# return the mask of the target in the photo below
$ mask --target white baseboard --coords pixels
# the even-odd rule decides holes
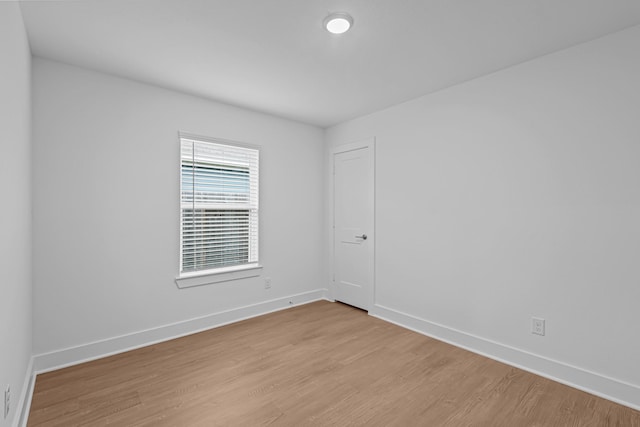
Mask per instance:
[[[26,426],[27,418],[33,393],[34,380],[35,376],[33,373],[34,357],[31,357],[27,366],[21,392],[16,408],[16,412],[13,421],[13,427],[19,427]]]
[[[370,315],[419,333],[518,368],[606,399],[640,411],[640,386],[628,383],[519,349],[470,334],[386,307],[379,305],[374,305],[373,310],[368,311]]]
[[[33,359],[33,369],[34,375],[82,363],[188,335],[254,317],[319,300],[326,299],[327,289],[320,289],[236,308],[192,319],[102,340],[42,354],[35,355]]]

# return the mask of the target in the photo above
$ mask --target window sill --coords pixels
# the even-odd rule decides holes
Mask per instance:
[[[207,285],[222,282],[235,280],[259,276],[261,273],[263,267],[258,264],[251,264],[249,265],[237,266],[217,269],[213,271],[199,272],[181,275],[175,279],[178,288],[182,289],[191,287]]]

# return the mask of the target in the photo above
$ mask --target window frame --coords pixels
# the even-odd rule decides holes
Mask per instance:
[[[263,268],[259,261],[260,248],[260,212],[259,208],[257,214],[258,232],[255,237],[257,240],[256,247],[258,251],[258,258],[255,262],[237,265],[217,267],[212,269],[200,270],[186,272],[182,272],[183,252],[182,181],[182,144],[183,140],[191,140],[199,142],[219,144],[234,147],[251,149],[258,151],[258,171],[257,175],[258,187],[258,206],[259,206],[260,190],[259,191],[260,181],[260,162],[261,146],[217,138],[207,137],[179,131],[178,136],[178,212],[179,218],[178,223],[179,233],[178,268],[178,274],[175,279],[178,288],[185,288],[229,281],[259,276]]]

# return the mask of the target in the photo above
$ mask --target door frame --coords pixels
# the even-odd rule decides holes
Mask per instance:
[[[331,199],[331,225],[330,266],[331,292],[334,302],[337,295],[335,279],[335,181],[335,155],[365,148],[369,148],[369,189],[368,187],[371,217],[371,225],[374,229],[367,231],[368,239],[367,250],[370,262],[369,270],[368,274],[370,286],[368,290],[367,305],[367,311],[371,313],[375,304],[375,284],[376,258],[375,253],[376,232],[375,187],[375,158],[376,154],[375,145],[376,141],[374,136],[365,139],[332,147],[330,151],[330,179]]]

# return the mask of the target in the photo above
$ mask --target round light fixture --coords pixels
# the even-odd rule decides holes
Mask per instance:
[[[324,22],[324,26],[326,30],[333,34],[340,34],[344,33],[349,30],[353,23],[353,18],[349,14],[342,12],[331,13],[331,14],[325,18]]]

